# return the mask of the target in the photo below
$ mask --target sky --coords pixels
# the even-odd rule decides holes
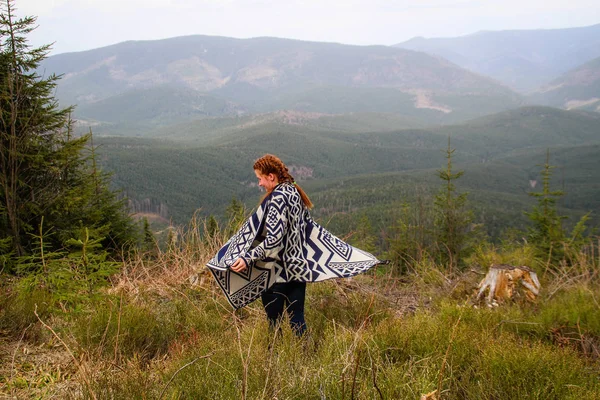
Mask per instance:
[[[594,25],[600,23],[600,1],[596,0],[414,0],[399,1],[387,0],[14,0],[15,16],[37,16],[37,29],[28,36],[32,46],[53,43],[51,54],[88,50],[130,40],[150,40],[197,34],[241,38],[266,36],[282,38],[361,45],[393,45],[417,36],[430,37],[457,37],[484,30],[553,29]]]

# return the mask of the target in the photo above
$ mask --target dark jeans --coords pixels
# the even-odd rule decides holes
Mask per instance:
[[[261,298],[271,327],[275,328],[280,322],[286,309],[290,319],[290,324],[297,336],[302,336],[306,329],[306,325],[304,315],[304,310],[306,286],[306,282],[297,282],[293,281],[285,283],[276,283],[269,289],[261,294]]]

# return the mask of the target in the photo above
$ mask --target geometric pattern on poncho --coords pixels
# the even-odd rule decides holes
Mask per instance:
[[[254,301],[277,281],[290,281],[315,282],[333,278],[350,277],[365,271],[381,262],[371,254],[349,245],[312,220],[308,211],[304,206],[300,196],[294,185],[287,183],[282,183],[275,188],[270,195],[266,197],[258,208],[207,264],[221,289],[232,306],[237,309]],[[228,267],[239,257],[246,259],[248,266],[245,271],[238,273],[231,271]]]

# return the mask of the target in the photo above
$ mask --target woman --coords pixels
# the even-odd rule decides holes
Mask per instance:
[[[259,183],[267,192],[258,209],[245,223],[237,234],[231,238],[207,265],[234,308],[240,308],[261,296],[271,326],[278,324],[287,308],[292,327],[298,335],[302,335],[306,328],[304,317],[304,306],[306,282],[314,282],[337,277],[349,277],[365,271],[381,262],[372,255],[351,246],[336,237],[312,220],[308,210],[313,207],[310,199],[295,181],[282,161],[274,155],[267,154],[254,162],[254,171]]]

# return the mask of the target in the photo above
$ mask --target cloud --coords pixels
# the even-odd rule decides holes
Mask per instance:
[[[370,44],[394,44],[415,36],[438,37],[459,36],[482,30],[557,28],[588,25],[600,22],[600,7],[596,6],[597,0],[527,0],[423,0],[419,1],[365,0],[103,0],[16,0],[20,15],[38,15],[39,30],[33,35],[38,44],[56,42],[55,48],[57,52],[88,49],[128,40],[156,39],[193,34],[216,35],[243,38],[265,36],[365,45]]]

